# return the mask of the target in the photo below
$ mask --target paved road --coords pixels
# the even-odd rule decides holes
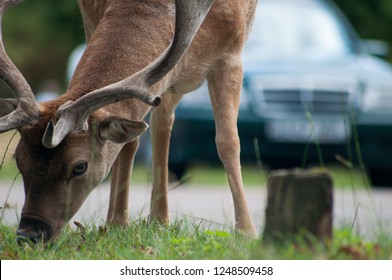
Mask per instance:
[[[354,231],[367,238],[371,238],[381,232],[387,232],[392,234],[392,189],[377,190],[369,192],[363,190],[354,192],[350,190],[336,190],[334,196],[334,227],[351,226],[354,222]],[[225,229],[231,228],[233,223],[233,210],[231,194],[228,187],[215,187],[188,185],[184,185],[171,191],[169,197],[171,219],[179,219],[187,217],[211,227]],[[107,184],[103,184],[95,189],[78,213],[70,220],[88,223],[92,221],[96,224],[101,224],[105,220],[109,194],[109,188]],[[246,191],[250,208],[251,214],[260,232],[262,232],[264,223],[264,213],[266,205],[266,188],[256,187],[248,187]],[[18,183],[12,188],[7,201],[7,206],[0,212],[3,216],[2,221],[7,224],[16,224],[19,218],[24,198],[22,183]],[[130,199],[130,214],[133,219],[148,216],[149,205],[150,187],[137,185],[132,187]],[[2,182],[0,186],[0,206],[4,206],[11,183]]]

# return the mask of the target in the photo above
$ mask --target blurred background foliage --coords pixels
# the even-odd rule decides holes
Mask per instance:
[[[46,0],[24,0],[21,4],[8,10],[4,16],[3,23],[3,38],[6,49],[9,55],[24,75],[32,87],[34,92],[40,91],[42,86],[46,81],[53,80],[57,81],[63,91],[66,87],[65,71],[67,64],[67,60],[70,53],[74,47],[84,42],[84,31],[81,17],[76,0],[58,0],[54,1]],[[4,91],[4,85],[1,96],[12,96],[9,90]]]
[[[38,92],[43,83],[49,80],[55,80],[60,86],[62,91],[66,90],[67,82],[65,76],[69,53],[78,45],[84,42],[83,27],[81,16],[79,12],[76,0],[33,0],[25,0],[22,4],[8,11],[4,17],[3,29],[5,46],[10,56],[21,70],[33,88],[34,92]],[[357,1],[335,0],[336,4],[341,8],[362,38],[383,40],[391,46],[392,42],[392,0],[363,0]],[[0,97],[8,97],[13,96],[2,83],[0,89]],[[392,55],[387,58],[392,61]]]
[[[335,4],[341,9],[354,27],[361,38],[366,39],[375,39],[385,41],[391,48],[392,44],[392,0],[358,0],[354,1],[342,0],[334,0]],[[392,53],[389,53],[388,61],[392,61]]]

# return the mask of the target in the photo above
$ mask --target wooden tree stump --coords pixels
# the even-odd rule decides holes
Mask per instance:
[[[270,180],[268,184],[268,198],[266,212],[266,219],[263,240],[275,240],[273,241],[288,239],[303,231],[310,233],[320,239],[332,239],[332,205],[333,185],[331,176],[327,172],[315,171],[304,171],[300,169],[294,169],[292,170],[279,170],[271,173]]]

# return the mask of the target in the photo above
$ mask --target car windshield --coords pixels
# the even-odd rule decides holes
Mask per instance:
[[[257,7],[253,28],[244,52],[244,58],[277,59],[328,59],[346,54],[352,52],[349,38],[341,21],[331,10],[321,3],[317,1],[301,0],[262,0]]]

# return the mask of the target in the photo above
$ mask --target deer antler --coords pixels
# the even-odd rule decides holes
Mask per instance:
[[[89,93],[74,101],[69,102],[60,107],[57,113],[59,119],[55,125],[50,121],[43,139],[43,143],[46,147],[51,148],[55,147],[64,139],[66,135],[75,130],[84,130],[87,118],[95,111],[100,108],[109,104],[131,98],[137,98],[151,106],[155,106],[159,105],[161,101],[161,97],[150,92],[149,88],[164,77],[178,62],[188,48],[209,10],[215,0],[192,1],[186,0],[176,0],[176,20],[174,37],[169,47],[152,63],[137,73],[125,79]]]
[[[0,119],[0,132],[2,132],[30,124],[39,118],[39,114],[38,107],[33,93],[29,85],[21,73],[13,63],[5,51],[1,33],[1,27],[2,17],[5,11],[10,7],[20,3],[22,0],[5,0],[0,2],[0,78],[8,84],[12,90],[17,102],[17,109]],[[4,100],[3,102],[10,104],[14,102]]]

